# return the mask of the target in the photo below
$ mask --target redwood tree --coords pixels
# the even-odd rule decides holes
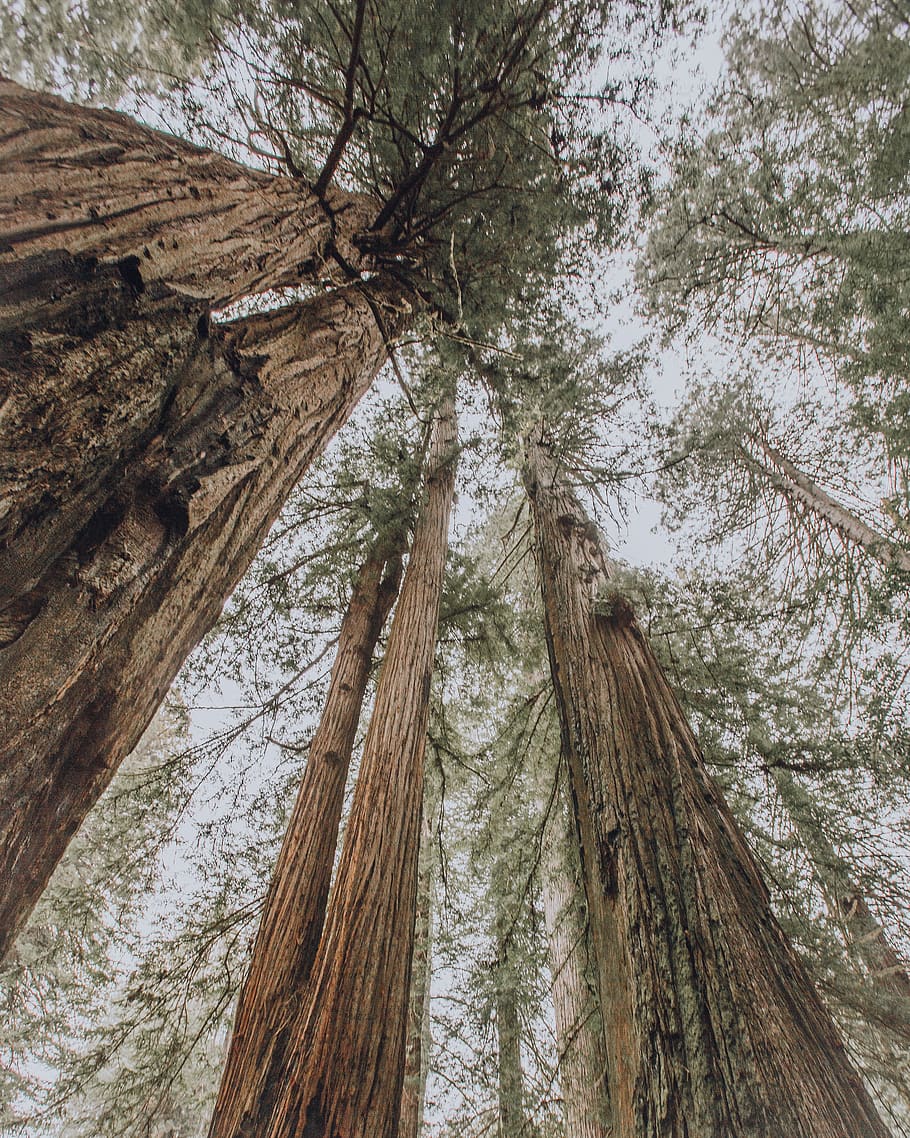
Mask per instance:
[[[559,477],[543,431],[526,441],[524,478],[532,508],[550,659],[567,756],[592,928],[607,1049],[614,1132],[624,1138],[673,1135],[828,1138],[887,1134],[845,1052],[837,1032],[770,909],[767,890],[744,839],[705,767],[698,745],[626,599],[609,591],[610,568],[599,532]]]
[[[268,1095],[286,1062],[285,1044],[299,1008],[319,942],[332,873],[347,776],[376,642],[396,597],[401,577],[401,534],[379,538],[359,572],[340,631],[337,650],[323,713],[310,747],[302,782],[271,882],[252,955],[249,972],[239,998],[230,1045],[210,1131],[212,1138],[243,1132],[244,1116]]]
[[[418,522],[379,680],[342,852],[319,945],[297,1018],[288,1027],[282,1071],[275,1071],[239,1129],[212,1131],[235,1138],[247,1132],[272,1138],[292,1138],[303,1131],[313,1138],[390,1138],[396,1133],[401,1105],[417,885],[428,701],[455,473],[455,417],[448,401],[438,414],[427,467],[427,491]]]

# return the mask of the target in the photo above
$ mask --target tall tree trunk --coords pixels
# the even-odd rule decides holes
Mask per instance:
[[[422,1131],[429,1060],[430,1030],[430,995],[434,885],[436,864],[434,847],[435,827],[425,804],[421,836],[420,862],[417,890],[415,926],[408,1011],[399,1138],[419,1138]]]
[[[887,1133],[847,1056],[833,1023],[771,912],[768,894],[743,837],[706,769],[695,738],[627,602],[620,595],[598,595],[611,575],[600,537],[578,502],[557,479],[555,463],[541,435],[527,441],[525,479],[533,513],[548,644],[580,838],[607,1047],[613,1123],[617,1138],[759,1138],[885,1138]]]
[[[324,927],[301,1012],[285,1047],[289,1063],[275,1095],[270,1118],[263,1112],[248,1130],[258,1138],[394,1138],[401,1108],[406,1028],[414,931],[428,704],[455,471],[455,418],[448,401],[437,417],[428,463],[426,500],[420,514],[380,676],[345,838]]]
[[[839,923],[847,944],[865,968],[869,982],[875,993],[890,1010],[895,1022],[903,1024],[901,1035],[910,1040],[910,978],[907,967],[875,917],[847,861],[837,853],[822,829],[809,795],[790,772],[778,766],[769,766],[770,772],[814,868],[832,914]]]
[[[54,520],[51,553],[41,531],[0,553],[0,595],[8,599],[2,611],[0,658],[0,957],[31,909],[67,843],[125,755],[133,747],[187,655],[216,620],[229,593],[251,561],[292,488],[347,417],[387,357],[387,344],[374,313],[381,308],[386,332],[396,335],[413,311],[399,286],[380,278],[323,295],[302,306],[245,319],[198,340],[153,427],[102,483],[81,501],[79,515]]]
[[[521,1036],[521,1025],[514,991],[505,976],[501,974],[495,981],[495,1003],[498,1051],[499,1129],[500,1138],[523,1138],[526,1134],[525,1100],[524,1081],[520,1046]]]
[[[579,913],[579,894],[582,887],[571,867],[571,839],[563,802],[558,795],[556,816],[544,841],[541,874],[542,897],[550,963],[558,1055],[558,1068],[563,1100],[566,1138],[610,1138],[611,1132],[607,1078],[607,1059],[598,1002],[593,989],[595,970],[589,955],[588,930]]]
[[[831,496],[769,443],[763,435],[755,435],[750,438],[760,454],[760,458],[747,451],[747,461],[759,470],[785,497],[809,509],[822,521],[884,565],[910,574],[910,551],[904,549],[892,539],[881,533]]]
[[[285,1044],[307,982],[321,934],[333,867],[347,777],[375,645],[399,590],[403,536],[380,537],[361,569],[342,623],[324,711],[310,747],[308,759],[290,822],[270,885],[245,984],[241,990],[229,1049],[210,1130],[211,1138],[243,1132],[246,1117],[274,1085],[273,1072],[281,1072],[285,1063]]]

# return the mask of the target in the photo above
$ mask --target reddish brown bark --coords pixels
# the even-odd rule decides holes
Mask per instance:
[[[297,799],[269,889],[246,980],[239,998],[226,1064],[210,1130],[211,1138],[244,1132],[245,1124],[274,1085],[275,1073],[284,1069],[287,1034],[297,1015],[321,935],[334,860],[348,772],[375,645],[399,589],[402,536],[381,539],[361,568],[342,624],[325,707],[312,742]]]
[[[65,510],[22,532],[14,546],[0,552],[0,597],[4,597],[0,681],[0,955],[37,899],[67,842],[149,720],[188,653],[216,620],[225,600],[254,555],[293,486],[348,416],[388,354],[374,313],[378,306],[393,336],[410,318],[412,308],[398,286],[380,279],[327,293],[302,306],[248,318],[199,339],[178,373],[157,421],[108,476],[80,499],[80,513]]]
[[[759,1138],[885,1138],[887,1132],[849,1061],[835,1027],[771,912],[768,895],[745,841],[705,766],[692,732],[626,600],[606,593],[610,572],[599,534],[574,497],[557,481],[555,464],[539,438],[527,443],[525,479],[533,511],[550,659],[569,767],[599,979],[599,990],[609,1062],[609,1082],[615,1138]]]
[[[419,1138],[422,1132],[429,1059],[430,1031],[430,990],[433,916],[433,891],[435,875],[434,826],[425,812],[422,828],[410,992],[408,1010],[401,1112],[397,1138]]]
[[[0,539],[18,560],[20,534],[40,521],[49,553],[57,547],[61,513],[84,518],[91,496],[131,452],[155,433],[181,370],[187,366],[209,321],[209,308],[264,289],[304,283],[320,292],[327,278],[342,279],[336,256],[354,272],[368,266],[351,241],[376,212],[371,202],[334,193],[319,201],[295,179],[272,177],[133,122],[122,114],[83,108],[0,79],[0,450]]]
[[[398,1128],[404,1066],[404,1051],[414,930],[428,702],[454,480],[455,417],[449,404],[438,417],[428,467],[428,491],[417,527],[380,677],[339,866],[303,1010],[286,1051],[293,1058],[279,1088],[271,1118],[261,1118],[249,1133],[275,1138],[393,1138]]]

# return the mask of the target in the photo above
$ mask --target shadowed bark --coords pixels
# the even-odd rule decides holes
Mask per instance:
[[[307,983],[322,931],[344,799],[346,781],[375,646],[399,590],[403,533],[379,540],[360,570],[342,625],[323,714],[311,744],[299,792],[272,879],[252,955],[249,972],[240,995],[226,1063],[210,1130],[211,1138],[244,1132],[245,1120],[256,1116],[274,1091],[275,1074],[286,1065],[285,1045]]]
[[[436,863],[433,845],[435,835],[431,818],[426,814],[426,803],[422,826],[419,875],[418,879],[415,926],[408,1011],[401,1113],[398,1138],[419,1138],[423,1127],[426,1085],[429,1067],[430,1027],[430,994],[433,923],[433,897]]]
[[[67,843],[125,755],[134,746],[188,653],[216,620],[228,595],[248,566],[294,485],[348,416],[388,355],[374,312],[381,309],[387,332],[395,336],[412,316],[411,306],[398,285],[380,279],[327,293],[301,306],[241,320],[198,339],[176,374],[156,422],[110,473],[80,499],[78,512],[61,509],[0,553],[3,643],[0,654],[0,874],[0,956],[36,900]]]
[[[609,1082],[615,1138],[858,1138],[885,1138],[887,1132],[846,1055],[836,1029],[771,912],[768,895],[747,845],[705,766],[696,741],[627,601],[608,592],[610,569],[598,531],[558,477],[542,435],[526,440],[525,481],[533,512],[548,644],[581,846],[609,1065]]]

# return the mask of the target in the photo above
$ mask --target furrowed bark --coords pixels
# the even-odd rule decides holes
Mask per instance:
[[[429,1061],[430,1031],[430,995],[434,881],[435,877],[434,828],[430,818],[425,812],[422,827],[410,993],[408,1010],[401,1112],[398,1138],[419,1138],[422,1132]]]
[[[242,320],[199,340],[178,373],[155,426],[82,504],[81,515],[57,527],[51,558],[21,542],[0,557],[3,645],[0,649],[0,949],[2,955],[37,898],[68,841],[146,725],[188,653],[215,622],[228,595],[249,564],[292,488],[346,418],[388,355],[373,311],[378,305],[388,332],[394,336],[410,319],[411,305],[398,287],[381,279],[329,293],[302,306]]]
[[[548,644],[582,852],[609,1063],[609,1082],[615,1138],[858,1138],[885,1138],[887,1132],[846,1055],[838,1033],[771,912],[768,894],[744,839],[704,765],[696,740],[626,600],[596,595],[611,575],[601,538],[576,499],[558,481],[552,457],[539,437],[527,441],[525,479],[533,512]]]
[[[117,112],[82,107],[0,78],[0,269],[25,261],[37,266],[62,249],[72,256],[111,262],[138,288],[157,280],[218,307],[248,294],[321,278],[333,249],[351,266],[366,268],[351,238],[369,228],[378,207],[368,199],[331,191],[319,198],[297,179],[269,175],[140,124]],[[0,293],[0,319],[10,317],[17,311]]]
[[[246,1122],[274,1083],[273,1072],[283,1070],[288,1032],[297,1015],[321,935],[335,854],[347,776],[376,642],[399,590],[404,533],[380,538],[360,570],[341,628],[324,711],[311,745],[299,792],[269,889],[246,980],[239,999],[226,1063],[210,1129],[211,1138],[243,1133]]]
[[[351,241],[368,226],[376,208],[367,200],[333,192],[319,200],[295,179],[272,177],[138,124],[122,114],[80,107],[0,79],[0,540],[19,559],[19,537],[41,520],[50,553],[60,512],[81,516],[90,496],[143,438],[148,438],[209,320],[209,308],[264,290],[302,284],[321,292],[326,278],[341,278],[337,257],[354,273],[370,267]]]
[[[566,1138],[611,1138],[606,1053],[596,994],[593,989],[595,969],[589,955],[588,933],[579,911],[580,883],[570,869],[571,835],[560,799],[556,817],[543,847],[541,885],[551,973],[558,1056],[559,1079],[562,1090]]]
[[[414,931],[428,703],[454,481],[455,422],[451,402],[438,415],[428,465],[426,500],[420,515],[379,681],[342,853],[303,1010],[286,1050],[292,1061],[278,1091],[271,1119],[261,1119],[249,1132],[260,1138],[393,1138],[398,1128],[404,1068],[405,1039]]]

